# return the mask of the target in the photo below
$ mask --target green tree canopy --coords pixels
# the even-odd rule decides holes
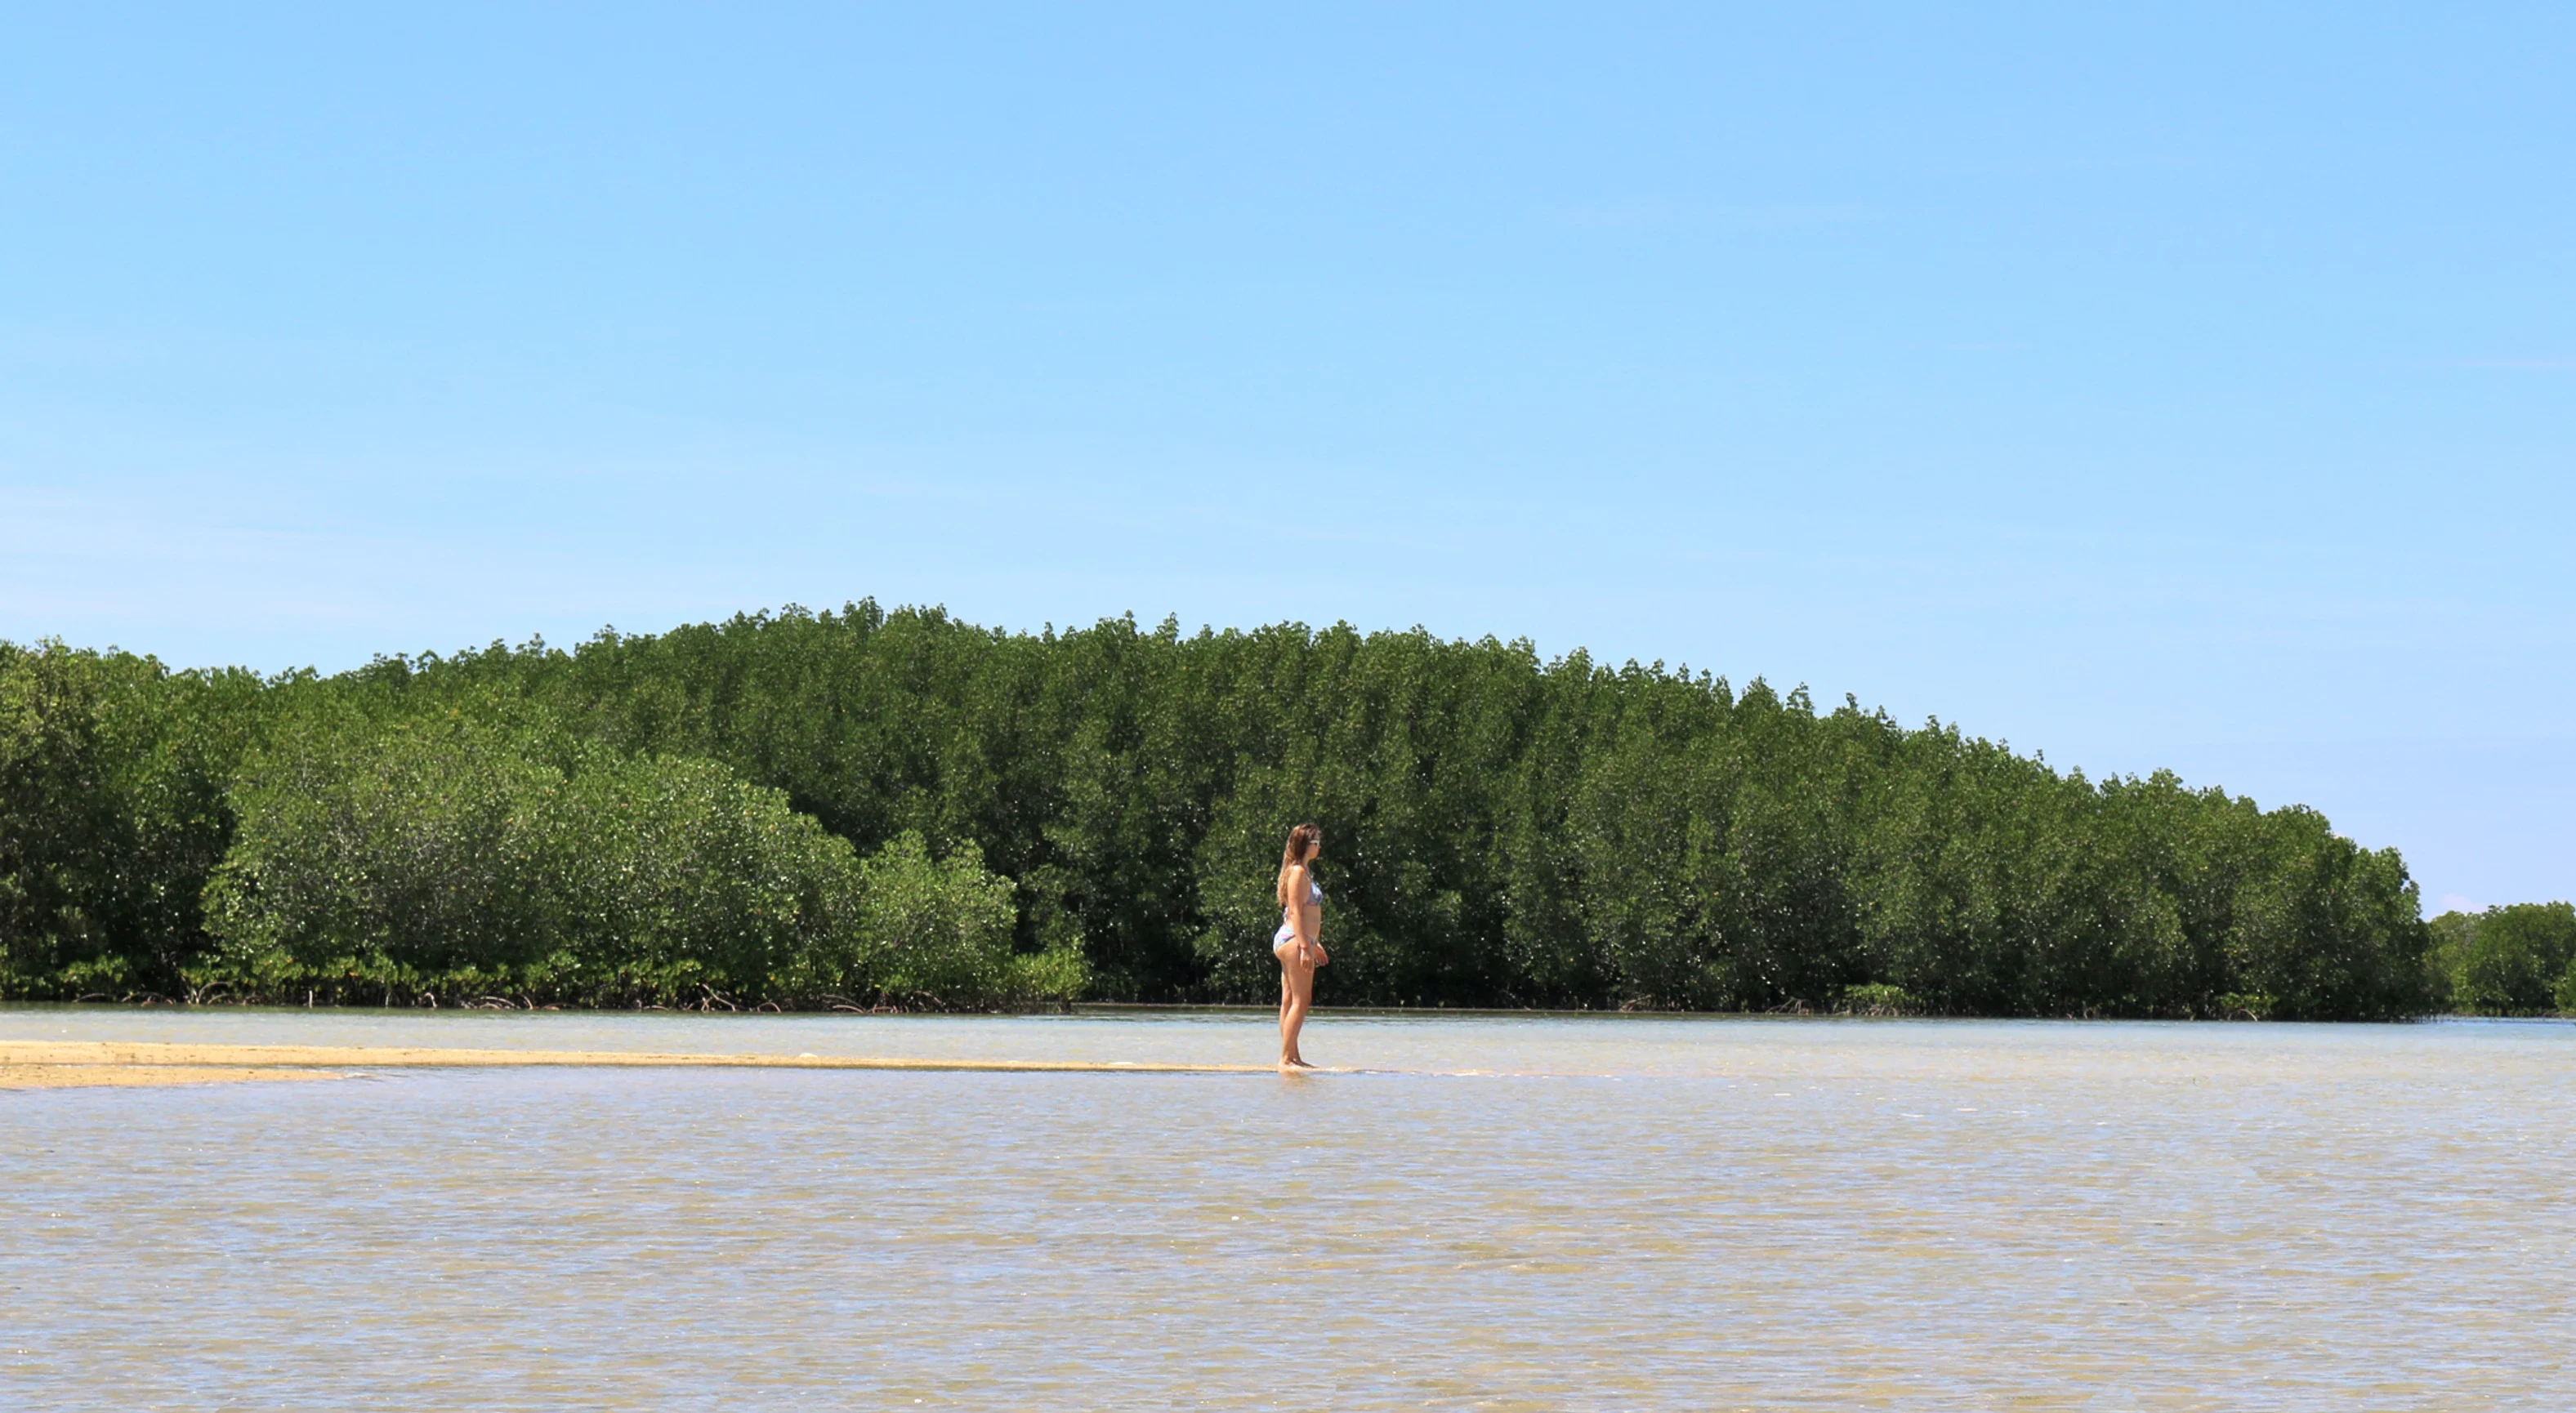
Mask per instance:
[[[16,996],[230,984],[264,994],[349,973],[547,982],[602,1003],[716,989],[730,996],[986,1004],[1069,992],[1138,1001],[1271,999],[1271,873],[1287,826],[1311,817],[1327,829],[1327,1001],[1417,1005],[1829,1009],[1855,1002],[1952,1014],[2373,1017],[2421,1013],[2446,981],[2401,858],[2336,836],[2324,818],[2154,776],[2091,781],[1936,721],[1907,729],[1880,713],[1656,665],[1539,658],[1528,644],[1289,625],[1189,635],[1120,618],[1077,630],[1012,634],[866,602],[586,641],[387,660],[332,678],[167,673],[145,660],[41,646],[0,655],[0,805],[14,834],[0,858],[0,984]]]
[[[2509,1016],[2546,1014],[2576,1009],[2576,907],[2564,902],[2495,906],[2476,914],[2448,912],[2432,922],[2438,942],[2433,961],[2450,1006],[2465,1013]]]

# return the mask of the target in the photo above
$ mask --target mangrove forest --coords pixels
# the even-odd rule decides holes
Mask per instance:
[[[2399,853],[2338,837],[2322,815],[2155,776],[2093,780],[1936,721],[1910,728],[1852,701],[1820,709],[1805,692],[1499,642],[1297,625],[1194,634],[1117,619],[1070,631],[1006,632],[865,601],[822,613],[793,608],[650,634],[382,659],[337,675],[172,668],[125,652],[0,643],[0,998],[434,1005],[1011,1008],[1087,1000],[1260,1003],[1275,999],[1273,873],[1287,826],[1311,818],[1327,832],[1325,1004],[2042,1016],[2396,1018],[2458,1003],[2508,1010],[2576,1004],[2576,932],[2556,913],[2429,926]]]

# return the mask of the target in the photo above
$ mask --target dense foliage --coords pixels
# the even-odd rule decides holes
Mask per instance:
[[[2432,920],[2434,976],[2450,1008],[2464,1013],[2507,1016],[2552,1014],[2576,1010],[2576,907],[2566,902],[2491,907],[2479,913],[2448,912]]]
[[[268,699],[260,680],[245,671],[168,673],[148,659],[43,646],[31,650],[0,642],[0,998],[170,992],[182,967],[205,951],[199,894],[230,843],[227,782]]]
[[[898,999],[914,1004],[1003,1004],[1072,994],[1140,1000],[1262,1000],[1273,996],[1271,875],[1287,824],[1313,817],[1328,835],[1328,1001],[1432,1005],[1911,1010],[1982,1014],[2398,1016],[2433,1004],[2427,928],[2399,856],[2338,838],[2317,813],[2187,789],[2170,775],[2091,782],[1935,722],[1909,731],[1880,714],[1680,671],[1538,658],[1528,645],[1289,626],[1190,636],[1115,619],[1081,631],[1009,634],[867,603],[585,642],[382,661],[332,679],[164,672],[149,661],[43,646],[0,654],[0,986],[11,996],[201,990],[364,1000],[473,992],[581,1001]]]

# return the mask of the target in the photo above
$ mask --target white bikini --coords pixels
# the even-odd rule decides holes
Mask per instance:
[[[1274,951],[1295,939],[1294,908],[1283,909],[1283,924],[1274,936]],[[1310,902],[1320,905],[1324,898],[1319,885],[1309,876]]]

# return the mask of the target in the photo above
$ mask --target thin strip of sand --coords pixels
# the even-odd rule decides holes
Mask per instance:
[[[939,1059],[797,1055],[719,1054],[345,1046],[183,1044],[126,1042],[0,1041],[0,1088],[59,1087],[86,1083],[109,1084],[200,1083],[226,1079],[324,1077],[323,1070],[466,1067],[776,1068],[803,1069],[1071,1073],[1272,1073],[1271,1066],[1137,1062]]]
[[[313,1080],[346,1078],[340,1073],[326,1069],[173,1065],[132,1066],[91,1064],[67,1065],[0,1063],[0,1090],[43,1089],[108,1086],[135,1087],[282,1080]]]

